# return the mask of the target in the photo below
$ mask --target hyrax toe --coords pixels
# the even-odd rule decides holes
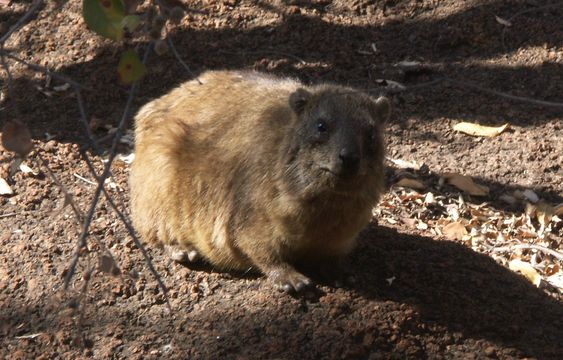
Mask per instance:
[[[268,274],[269,279],[278,290],[283,291],[287,293],[300,293],[310,288],[314,285],[311,279],[292,268],[286,267],[272,269]]]
[[[183,263],[194,263],[200,260],[200,254],[194,249],[182,249],[175,246],[165,245],[165,249],[170,259],[176,262]]]

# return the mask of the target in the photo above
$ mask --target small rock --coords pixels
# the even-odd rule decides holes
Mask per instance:
[[[488,346],[484,351],[485,355],[490,358],[496,358],[496,351],[495,347],[492,346]]]

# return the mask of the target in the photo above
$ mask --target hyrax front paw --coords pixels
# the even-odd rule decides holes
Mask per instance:
[[[165,250],[171,260],[181,263],[187,264],[196,262],[200,260],[200,254],[194,249],[183,249],[173,246],[169,245],[165,245]]]
[[[290,267],[280,267],[272,269],[268,272],[268,276],[270,280],[278,290],[288,293],[301,292],[312,287],[313,283],[309,278]]]

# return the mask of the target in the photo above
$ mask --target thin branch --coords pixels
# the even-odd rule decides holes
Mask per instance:
[[[532,98],[512,95],[507,93],[494,90],[477,85],[473,83],[464,81],[456,80],[446,77],[445,76],[444,80],[450,82],[450,83],[459,87],[466,87],[471,89],[501,97],[512,100],[529,103],[542,106],[559,108],[563,109],[563,102],[554,102],[534,99]]]
[[[168,296],[168,290],[161,277],[154,267],[151,259],[142,243],[138,237],[131,223],[125,214],[121,211],[120,211],[110,195],[104,187],[103,192],[106,199],[125,226],[128,232],[138,249],[140,250],[151,273],[155,278],[165,297],[168,309],[171,311],[171,307]],[[98,182],[102,180],[97,177],[96,171],[85,150],[82,155],[91,172]]]
[[[9,213],[7,214],[2,214],[1,213],[0,218],[6,218],[10,217],[15,216],[18,214],[16,213]]]
[[[448,82],[453,85],[464,89],[467,88],[480,92],[486,93],[516,101],[528,103],[541,106],[559,108],[563,109],[563,102],[555,102],[535,99],[527,97],[513,95],[505,92],[498,91],[475,84],[471,82],[453,79],[448,77],[440,77],[440,78],[423,83],[410,86],[406,86],[400,83],[393,81],[388,81],[388,83],[392,85],[388,88],[384,86],[377,88],[373,88],[363,89],[367,92],[375,92],[377,91],[391,94],[409,91],[415,91],[439,84],[443,82]]]
[[[74,176],[80,180],[81,180],[91,185],[97,185],[97,183],[87,179],[75,173],[72,175]]]
[[[561,253],[555,250],[547,248],[547,247],[539,245],[529,244],[521,244],[517,245],[509,246],[494,248],[491,250],[494,252],[499,252],[508,251],[516,249],[532,249],[541,251],[551,255],[562,261],[563,261],[563,253]]]
[[[24,65],[33,70],[44,73],[52,77],[78,88],[88,90],[92,89],[87,88],[80,84],[70,79],[65,76],[52,71],[47,68],[37,64],[30,63],[16,56],[11,54],[3,49],[0,49],[0,54],[6,56],[6,57]]]
[[[132,84],[122,117],[118,125],[108,159],[105,165],[102,173],[98,180],[98,185],[96,189],[89,209],[84,220],[82,232],[78,240],[78,244],[76,249],[68,271],[65,277],[65,288],[67,288],[74,273],[80,256],[81,249],[85,247],[87,243],[88,230],[91,223],[101,194],[104,187],[105,179],[110,175],[110,169],[117,152],[117,147],[126,123],[129,117],[132,103],[137,91],[139,83],[138,80]],[[146,63],[152,46],[152,44],[149,44],[143,57],[143,63]]]
[[[44,2],[41,0],[35,0],[32,4],[29,10],[10,28],[9,31],[0,38],[0,43],[4,43],[12,34],[25,24],[25,23],[42,4]]]
[[[182,59],[175,47],[170,36],[168,36],[167,39],[170,48],[173,54],[183,67],[184,67],[191,77],[196,79],[200,85],[202,84],[200,80],[196,77],[190,68]]]

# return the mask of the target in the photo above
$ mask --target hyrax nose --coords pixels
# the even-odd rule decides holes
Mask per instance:
[[[354,175],[358,172],[360,161],[360,157],[358,151],[355,150],[348,147],[345,147],[340,150],[339,157],[342,163],[342,175]]]

